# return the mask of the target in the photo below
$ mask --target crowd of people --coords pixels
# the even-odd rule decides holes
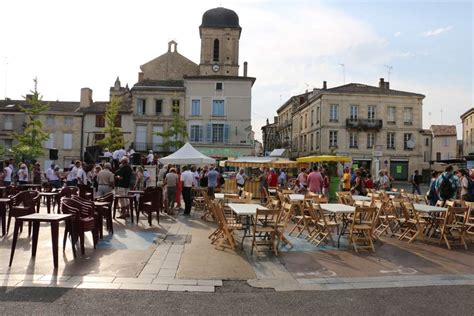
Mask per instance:
[[[446,167],[444,172],[433,171],[428,192],[428,199],[432,205],[435,205],[438,200],[461,199],[468,202],[474,202],[474,170],[458,169],[455,173],[453,167],[450,165]]]
[[[214,198],[215,191],[222,186],[225,182],[223,175],[217,167],[213,165],[201,167],[191,166],[184,166],[180,167],[173,165],[164,165],[158,172],[157,181],[157,185],[164,187],[165,205],[168,213],[173,214],[181,208],[181,195],[185,204],[184,211],[184,215],[190,215],[191,210],[193,203],[193,197],[192,188],[204,188],[210,198]]]

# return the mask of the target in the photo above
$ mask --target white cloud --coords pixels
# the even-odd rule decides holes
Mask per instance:
[[[453,29],[453,26],[445,26],[447,27],[443,27],[432,30],[429,30],[423,33],[423,36],[426,37],[430,37],[437,36],[441,34],[445,33]]]
[[[394,35],[394,37],[398,37],[402,35],[402,33],[400,32],[396,32]]]

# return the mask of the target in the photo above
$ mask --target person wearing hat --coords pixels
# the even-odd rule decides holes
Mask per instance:
[[[154,157],[153,150],[150,150],[148,155],[147,156],[147,163],[148,165],[152,165],[154,160]]]
[[[104,195],[112,191],[114,187],[115,179],[114,175],[111,171],[111,163],[105,163],[103,169],[98,173],[97,178],[98,187],[97,190],[97,195],[100,196]]]

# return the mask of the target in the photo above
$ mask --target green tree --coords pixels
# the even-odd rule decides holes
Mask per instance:
[[[165,141],[163,143],[163,147],[168,151],[172,149],[172,148],[177,149],[183,146],[188,136],[187,130],[186,128],[186,124],[183,118],[177,113],[173,113],[173,119],[170,127],[166,130],[162,132],[156,132],[156,135],[164,137]]]
[[[41,113],[49,109],[49,105],[42,102],[42,97],[37,89],[37,80],[35,77],[34,82],[34,90],[30,91],[33,94],[25,97],[26,105],[25,107],[18,105],[20,109],[26,116],[23,134],[15,133],[11,133],[12,136],[17,142],[11,149],[13,156],[16,161],[31,161],[44,155],[44,149],[43,142],[48,140],[49,136],[43,129],[43,125],[41,121],[38,117]]]
[[[103,130],[105,135],[103,139],[98,141],[97,144],[103,148],[107,148],[111,151],[121,148],[125,146],[125,142],[121,128],[117,126],[117,120],[119,117],[119,111],[121,102],[119,98],[114,96],[106,107],[105,116],[105,126]]]

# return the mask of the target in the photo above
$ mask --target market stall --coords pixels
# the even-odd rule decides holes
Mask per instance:
[[[309,167],[309,163],[293,161],[285,159],[279,159],[275,157],[242,157],[235,159],[226,161],[226,166],[230,166],[238,168],[246,168],[246,173],[247,178],[244,189],[247,191],[252,193],[254,198],[260,198],[260,183],[259,179],[260,173],[259,169],[264,167],[268,168],[283,169],[281,168],[288,169],[305,167]],[[224,189],[229,190],[237,190],[235,176],[227,180],[231,181],[226,181]]]
[[[327,155],[320,155],[318,156],[309,156],[297,158],[297,162],[316,163],[330,163],[329,173],[330,179],[330,185],[329,194],[330,200],[336,200],[336,196],[335,194],[339,189],[340,175],[337,169],[338,169],[335,163],[339,163],[339,166],[344,163],[350,163],[352,160],[352,158],[347,156]],[[342,170],[339,172],[342,173]]]

